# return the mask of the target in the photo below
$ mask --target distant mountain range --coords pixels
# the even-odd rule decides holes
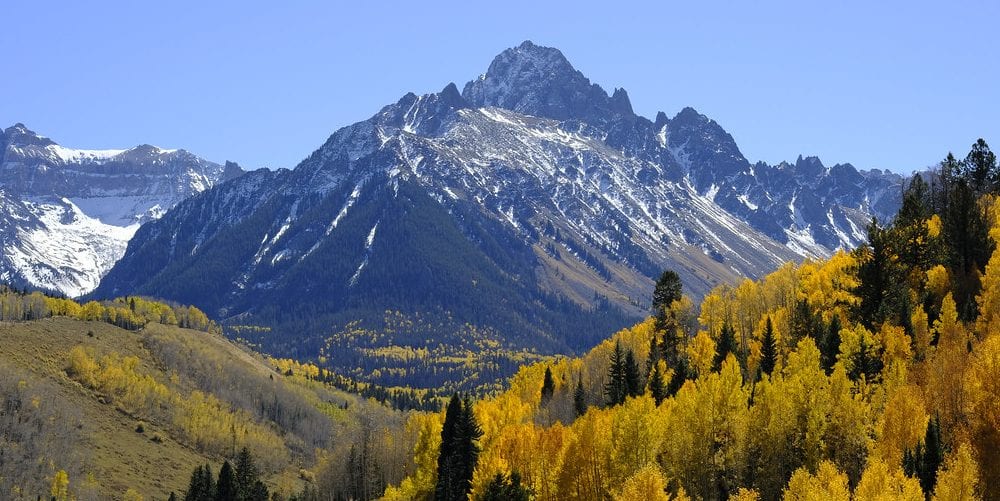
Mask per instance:
[[[124,253],[127,243],[141,224],[159,217],[180,201],[219,182],[243,174],[236,164],[221,165],[204,160],[183,150],[167,150],[144,144],[127,150],[83,150],[66,148],[28,129],[21,123],[0,131],[0,281],[20,287],[36,288],[76,296],[92,291],[101,278]]]
[[[722,126],[688,107],[671,118],[660,112],[653,121],[635,114],[623,88],[609,94],[572,67],[560,51],[526,42],[497,56],[485,74],[459,89],[452,83],[436,94],[407,94],[369,119],[341,129],[293,170],[255,171],[192,196],[138,230],[123,257],[103,279],[94,297],[146,294],[198,305],[231,325],[265,327],[238,331],[270,351],[303,357],[322,357],[337,370],[388,384],[399,382],[440,386],[442,382],[482,380],[511,373],[515,352],[566,353],[583,349],[646,313],[654,278],[666,267],[678,271],[688,292],[699,297],[715,285],[763,275],[785,261],[824,256],[864,241],[864,225],[874,216],[887,220],[899,207],[903,177],[886,171],[860,171],[848,164],[827,167],[814,157],[776,165],[749,162]],[[477,366],[455,362],[470,353],[481,357]]]

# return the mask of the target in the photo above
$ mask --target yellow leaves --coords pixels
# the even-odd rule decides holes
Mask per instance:
[[[614,495],[613,500],[618,501],[669,501],[670,497],[665,492],[666,486],[666,482],[659,468],[653,464],[648,464],[640,469],[626,480],[623,485],[621,491]]]
[[[839,251],[828,260],[822,263],[809,262],[803,263],[799,270],[800,284],[800,298],[808,300],[809,304],[821,312],[824,321],[828,323],[834,314],[846,314],[848,308],[859,304],[860,300],[852,291],[860,284],[855,273],[857,262],[849,253]]]
[[[905,449],[914,449],[919,441],[923,440],[929,417],[926,411],[925,403],[920,388],[912,385],[907,385],[896,389],[889,398],[880,424],[879,437],[874,452],[885,462],[891,464],[901,464]]]
[[[951,279],[948,270],[942,265],[939,264],[926,271],[926,279],[925,286],[927,291],[931,293],[934,298],[939,299],[944,297],[950,289],[951,285]]]
[[[926,356],[930,345],[931,337],[929,328],[928,317],[922,305],[917,305],[912,315],[910,320],[913,330],[913,339],[914,353],[918,360],[923,360]]]
[[[669,433],[665,433],[663,445],[663,462],[669,476],[677,479],[696,496],[710,496],[720,481],[732,482],[746,459],[747,404],[749,395],[743,383],[739,367],[734,358],[730,356],[723,364],[720,372],[702,376],[696,382],[685,384],[672,401],[669,417]]]
[[[800,468],[794,472],[783,494],[783,501],[850,501],[851,495],[848,485],[848,476],[837,469],[836,465],[829,461],[822,461],[813,475],[806,467]]]
[[[728,288],[727,286],[720,286],[713,289],[703,300],[700,308],[699,323],[711,332],[715,333],[719,332],[724,324],[731,321],[731,300],[726,297]]]
[[[964,380],[965,414],[971,421],[970,426],[975,440],[973,444],[976,448],[983,473],[983,478],[1000,478],[1000,423],[1000,350],[1000,336],[991,336],[977,346],[967,374]]]
[[[942,222],[940,218],[937,214],[933,214],[925,223],[927,230],[927,234],[929,238],[937,238],[940,236],[942,227]]]
[[[729,501],[760,501],[760,494],[755,490],[748,489],[744,488],[740,488],[734,495],[730,496]]]
[[[878,341],[882,350],[882,359],[884,367],[884,386],[887,391],[891,391],[894,387],[905,383],[907,371],[912,355],[911,346],[912,342],[910,338],[901,327],[885,323],[879,331]]]
[[[879,458],[869,458],[869,462],[855,491],[855,499],[869,501],[921,501],[925,500],[923,492],[917,479],[906,477],[898,466],[891,468]]]
[[[711,371],[716,353],[716,343],[712,338],[707,331],[701,331],[687,344],[686,351],[693,367],[698,371],[698,374],[707,374]]]
[[[977,330],[980,336],[984,337],[997,334],[1000,330],[1000,250],[994,252],[986,266],[986,272],[982,279],[982,293],[976,298],[981,312],[977,322]],[[1000,232],[1000,226],[993,230]]]
[[[143,501],[144,499],[142,495],[132,488],[128,488],[123,496],[123,501]]]
[[[68,493],[69,480],[67,472],[64,470],[60,470],[55,473],[52,481],[50,491],[52,498],[57,501],[65,501],[68,499],[69,491]]]
[[[565,463],[559,479],[560,494],[567,499],[601,499],[605,497],[609,481],[612,445],[611,428],[611,413],[604,409],[592,409],[575,421],[572,427],[575,437],[568,447],[566,456],[573,459]]]
[[[406,477],[398,487],[390,487],[385,491],[384,500],[400,500],[426,499],[433,496],[437,477],[437,460],[440,449],[443,420],[443,413],[411,413],[407,421],[406,432],[417,436],[412,453],[414,471]]]
[[[979,481],[979,471],[970,446],[964,442],[948,458],[938,474],[932,501],[973,501],[979,499],[976,493]]]
[[[80,382],[113,398],[117,407],[134,415],[140,415],[150,418],[166,418],[183,433],[186,438],[201,449],[221,454],[232,450],[233,446],[245,446],[257,455],[275,463],[283,462],[286,458],[284,443],[272,430],[258,423],[243,410],[233,410],[213,396],[197,391],[185,396],[161,383],[150,375],[143,373],[137,357],[128,356],[124,357],[116,353],[105,355],[98,361],[84,348],[77,346],[70,351],[69,372]]]
[[[613,409],[612,426],[612,445],[613,484],[618,485],[629,476],[646,465],[654,462],[662,444],[667,426],[664,413],[657,409],[652,398],[646,394],[638,397],[627,399],[626,403]]]

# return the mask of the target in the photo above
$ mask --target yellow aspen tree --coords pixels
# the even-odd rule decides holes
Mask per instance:
[[[980,314],[977,320],[977,331],[982,338],[1000,332],[1000,251],[994,251],[986,267],[986,272],[982,279],[982,292],[977,298]]]
[[[934,490],[933,501],[974,501],[980,499],[978,495],[979,479],[978,465],[973,457],[971,448],[966,442],[958,447],[956,451],[949,455],[937,476],[937,482]]]
[[[867,501],[924,501],[925,497],[918,480],[904,475],[900,467],[890,468],[887,464],[877,457],[872,457],[859,482],[855,491],[855,499]]]
[[[729,497],[729,501],[760,501],[760,494],[755,490],[743,488],[740,488],[736,493]]]
[[[616,493],[612,498],[616,501],[638,501],[642,500],[651,501],[669,501],[670,499],[666,492],[666,482],[660,469],[654,464],[647,464],[636,472],[625,481],[620,492]]]
[[[64,470],[58,470],[55,474],[52,481],[50,492],[52,499],[59,501],[67,501],[69,494],[68,488],[69,486],[69,480],[67,472]]]
[[[132,488],[126,490],[123,496],[123,501],[143,501],[144,499],[142,495],[137,491]]]
[[[684,487],[696,497],[712,497],[720,485],[735,491],[743,477],[743,469],[747,462],[748,390],[743,384],[741,372],[735,357],[729,356],[723,363],[720,371],[685,384],[675,397],[670,417],[669,433],[665,433],[662,459],[664,468],[668,475],[679,480]]]
[[[783,501],[850,501],[851,495],[848,485],[848,476],[837,469],[836,465],[829,461],[824,461],[819,464],[814,475],[805,467],[800,468],[793,473],[782,495]]]
[[[413,461],[413,471],[396,487],[390,486],[385,493],[385,500],[398,500],[425,499],[433,496],[437,478],[437,461],[440,449],[443,418],[442,413],[412,413],[407,421],[406,431],[417,436],[412,453]]]
[[[669,426],[660,419],[661,414],[656,411],[655,401],[648,394],[628,399],[625,404],[615,407],[612,419],[612,460],[613,470],[612,483],[619,484],[643,467],[655,461],[663,440],[664,433]]]
[[[568,446],[566,456],[573,459],[566,462],[559,476],[559,492],[562,499],[577,500],[603,499],[611,492],[609,479],[611,467],[612,434],[611,412],[607,409],[592,408],[572,424],[574,440]],[[660,408],[667,406],[666,402]]]
[[[969,362],[968,349],[969,337],[957,314],[956,305],[950,292],[943,299],[940,317],[933,325],[939,339],[928,364],[927,396],[929,405],[940,417],[943,431],[948,435],[945,440],[950,440],[955,432],[961,430],[960,426],[964,421],[962,414],[964,405],[965,393],[962,382],[965,377]]]
[[[929,418],[920,387],[908,385],[895,389],[889,398],[884,411],[879,421],[878,437],[874,452],[885,462],[889,464],[900,464],[905,450],[914,448],[924,437]]]
[[[913,330],[913,342],[914,354],[917,360],[924,360],[927,356],[930,345],[931,338],[927,314],[922,305],[917,305],[914,310],[910,320]]]
[[[716,343],[709,334],[708,331],[700,331],[688,344],[686,351],[692,365],[697,371],[698,375],[706,375],[710,373],[716,353]]]
[[[991,336],[977,346],[967,375],[964,381],[965,392],[968,396],[965,415],[970,419],[971,434],[975,437],[973,442],[983,479],[1000,479],[1000,397],[1000,336]]]

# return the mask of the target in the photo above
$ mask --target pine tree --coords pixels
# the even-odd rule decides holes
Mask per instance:
[[[640,369],[632,350],[627,350],[625,361],[625,376],[624,381],[627,396],[637,396],[642,394],[645,386],[641,378]]]
[[[936,418],[928,422],[924,439],[912,450],[908,449],[904,451],[903,464],[903,471],[908,476],[917,478],[926,496],[930,496],[937,482],[937,475],[944,458],[944,449],[941,441],[939,420]]]
[[[482,437],[482,431],[479,427],[473,412],[473,406],[469,399],[462,400],[458,395],[453,395],[446,411],[445,421],[442,431],[442,442],[438,463],[438,479],[435,491],[435,500],[451,501],[466,500],[471,489],[471,483],[478,460],[480,449],[477,441]]]
[[[614,406],[623,403],[628,392],[626,384],[626,378],[625,357],[620,342],[616,342],[615,347],[611,356],[608,377],[608,381],[605,389],[605,393],[608,399],[608,405]]]
[[[762,373],[770,375],[777,365],[777,348],[771,318],[767,316],[765,327],[765,331],[762,339],[760,369]]]
[[[713,371],[719,371],[725,358],[730,354],[736,353],[737,348],[734,328],[729,324],[725,322],[720,331],[720,338],[716,348],[716,355],[713,364]]]
[[[215,497],[215,501],[237,501],[235,481],[233,470],[229,461],[224,461],[219,473],[218,480],[216,484]]]
[[[675,272],[671,270],[665,270],[658,279],[655,286],[652,299],[652,305],[654,316],[661,317],[674,301],[679,300],[682,296],[682,284],[679,275]]]
[[[585,391],[582,381],[582,376],[578,380],[576,388],[574,392],[574,409],[577,417],[584,415],[588,408]]]
[[[823,367],[828,374],[832,373],[833,368],[837,361],[837,355],[839,354],[841,339],[840,335],[841,325],[839,316],[834,315],[830,323],[826,334],[821,345],[821,362]]]
[[[793,342],[796,342],[804,337],[816,337],[816,333],[817,315],[814,315],[806,299],[801,299],[796,302],[791,319],[791,338]]]
[[[172,491],[171,491],[168,498],[168,501],[177,501],[177,497],[175,493]]]
[[[531,489],[521,484],[521,478],[519,473],[515,471],[508,476],[498,473],[487,486],[484,492],[478,499],[480,501],[527,501],[532,498],[533,494]]]
[[[660,371],[658,363],[654,367],[649,379],[649,390],[657,406],[659,406],[667,396],[663,375]]]
[[[944,459],[944,455],[943,444],[941,439],[939,418],[935,417],[933,420],[929,420],[924,440],[925,447],[925,451],[922,463],[923,465],[920,477],[921,485],[926,493],[931,493],[936,483],[938,470]]]
[[[245,446],[237,455],[234,479],[234,483],[236,491],[237,499],[241,501],[256,501],[259,497],[255,497],[257,490],[256,484],[258,483],[260,474],[252,455]]]
[[[689,367],[687,359],[682,357],[673,368],[674,371],[666,390],[667,396],[672,396],[676,394],[683,385],[691,376],[692,371]]]
[[[546,367],[541,392],[540,405],[544,407],[551,399],[554,393],[555,386],[550,367]]]
[[[982,138],[979,138],[973,146],[966,158],[964,164],[970,180],[970,184],[977,194],[983,194],[993,192],[996,188],[997,183],[1000,179],[998,175],[996,157],[987,144]]]
[[[215,488],[213,474],[210,465],[205,465],[196,467],[192,474],[189,484],[188,490],[185,496],[185,501],[213,501],[215,497]]]

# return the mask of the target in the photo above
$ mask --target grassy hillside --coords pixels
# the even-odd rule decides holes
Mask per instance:
[[[48,497],[52,480],[61,469],[69,475],[69,493],[80,499],[120,499],[130,487],[148,499],[166,499],[171,491],[184,494],[193,468],[208,463],[216,470],[221,462],[246,445],[258,457],[273,492],[299,492],[303,478],[314,478],[306,470],[322,466],[352,447],[359,430],[399,423],[400,414],[298,375],[286,376],[275,371],[272,363],[214,334],[153,323],[138,331],[129,331],[104,322],[55,317],[25,322],[0,324],[0,391],[5,403],[0,421],[6,451],[0,459],[0,497],[8,499]],[[405,437],[398,437],[401,448],[396,461],[384,454],[387,480],[402,478],[408,444]],[[332,474],[326,485],[335,486],[339,480]]]

